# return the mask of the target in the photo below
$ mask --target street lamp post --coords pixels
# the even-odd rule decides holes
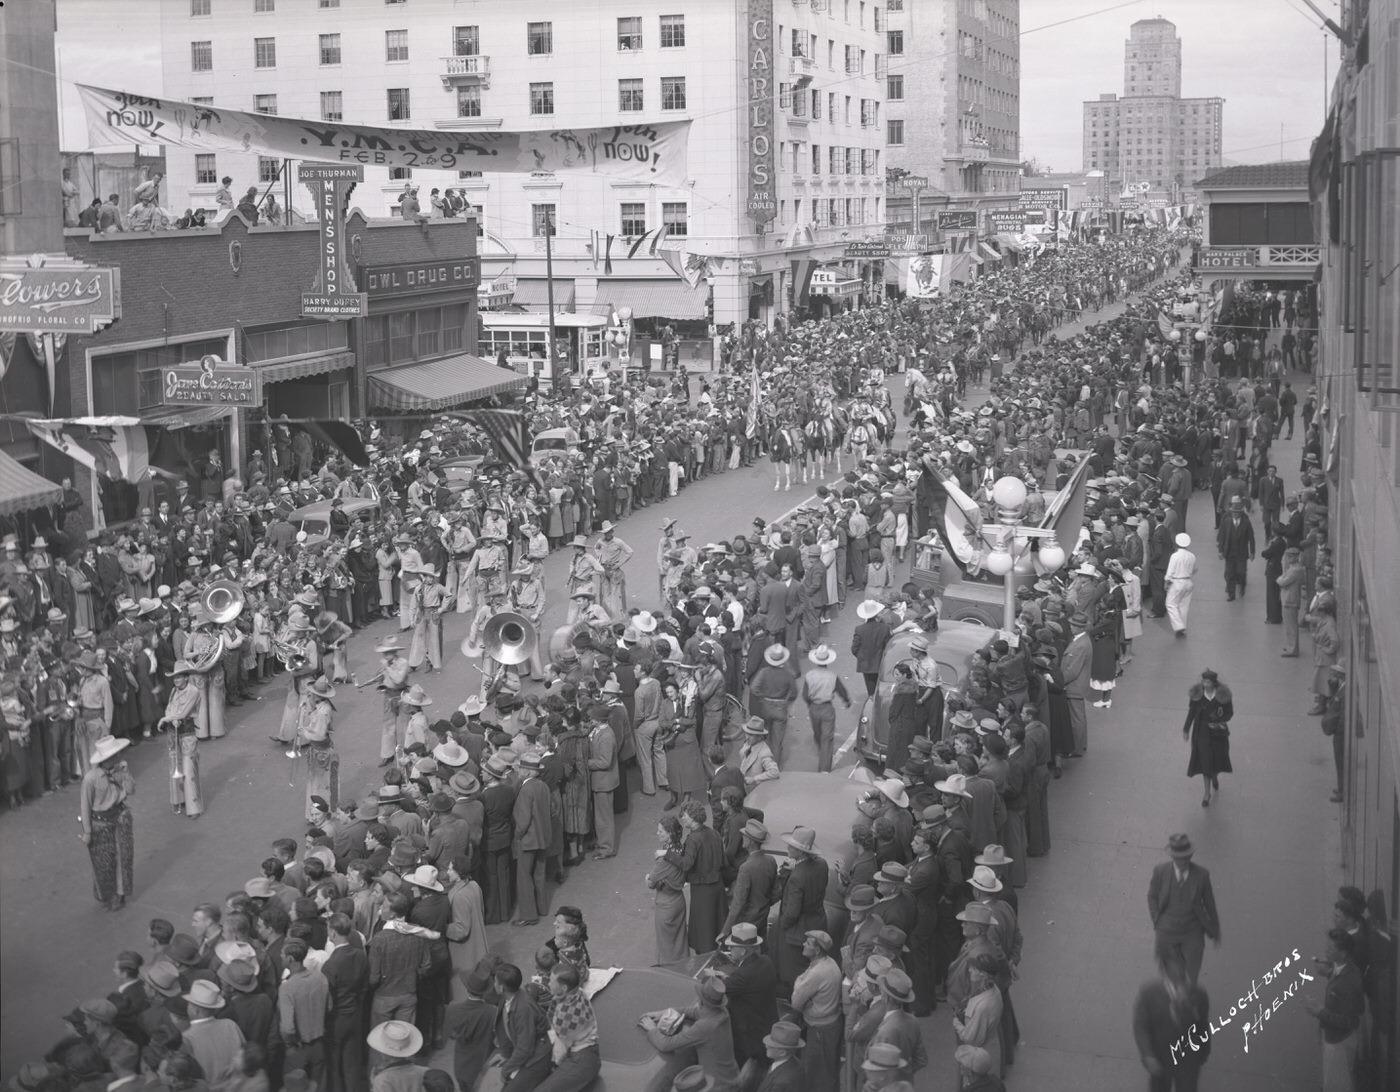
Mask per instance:
[[[1065,564],[1066,556],[1055,530],[1022,526],[1021,522],[1027,498],[1027,488],[1024,482],[1012,475],[997,479],[992,488],[992,497],[998,511],[999,523],[982,524],[980,534],[990,548],[986,564],[989,571],[1003,578],[1003,630],[1013,632],[1016,615],[1016,574],[1029,575],[1036,571],[1055,572]]]

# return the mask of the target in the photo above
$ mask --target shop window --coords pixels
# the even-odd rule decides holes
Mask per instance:
[[[465,329],[468,312],[466,305],[455,304],[437,308],[426,308],[371,317],[365,320],[362,348],[366,367],[372,369],[405,364],[463,351],[466,344]]]
[[[419,311],[416,315],[417,356],[421,359],[438,356],[441,352],[442,312],[437,309]]]
[[[245,331],[243,349],[244,358],[249,364],[348,350],[348,324],[337,322],[318,322],[271,329]]]
[[[136,415],[143,411],[163,405],[160,368],[198,360],[209,354],[228,356],[228,343],[225,337],[153,347],[125,352],[93,356],[91,366],[94,415]]]

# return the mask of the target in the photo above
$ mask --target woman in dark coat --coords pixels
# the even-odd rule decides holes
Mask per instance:
[[[583,727],[576,709],[565,713],[565,727],[556,742],[557,754],[563,765],[562,798],[562,826],[565,842],[563,863],[571,867],[583,861],[582,845],[590,830],[592,811],[590,781],[587,763],[591,755],[590,737]]]
[[[1266,624],[1281,625],[1283,621],[1282,590],[1276,581],[1283,572],[1283,555],[1288,545],[1282,534],[1275,530],[1265,547],[1260,551],[1260,556],[1265,560]]]
[[[888,712],[888,729],[885,768],[895,771],[902,771],[908,761],[910,746],[917,733],[921,718],[917,700],[918,691],[909,662],[900,661],[894,668],[894,685]]]
[[[1204,781],[1203,807],[1209,807],[1212,790],[1219,791],[1218,774],[1233,772],[1230,758],[1228,723],[1233,715],[1232,695],[1228,687],[1220,683],[1218,676],[1213,670],[1208,669],[1202,673],[1201,680],[1191,688],[1189,707],[1182,735],[1190,740],[1190,756],[1187,773],[1189,778],[1200,774]]]
[[[1122,616],[1126,607],[1120,561],[1110,559],[1110,580],[1107,592],[1099,602],[1099,613],[1089,629],[1091,644],[1090,685],[1095,695],[1094,706],[1102,708],[1111,708],[1117,678]]]
[[[1051,765],[1056,777],[1060,775],[1060,757],[1071,754],[1074,749],[1073,736],[1068,699],[1065,694],[1065,685],[1058,655],[1052,647],[1038,647],[1032,661],[1038,671],[1046,680],[1048,695],[1046,704],[1047,720],[1051,735],[1051,749],[1054,760]]]

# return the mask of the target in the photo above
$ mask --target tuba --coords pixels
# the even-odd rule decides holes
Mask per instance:
[[[512,611],[501,611],[490,618],[482,629],[481,644],[468,651],[468,642],[463,643],[463,654],[472,657],[483,654],[503,665],[516,665],[529,660],[538,643],[538,634],[534,625],[522,615]]]
[[[200,602],[206,615],[217,625],[225,625],[236,619],[242,612],[246,603],[246,597],[240,585],[231,580],[221,579],[211,583],[201,593]]]

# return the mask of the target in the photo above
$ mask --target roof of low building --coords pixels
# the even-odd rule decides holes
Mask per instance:
[[[1308,189],[1308,160],[1299,160],[1273,163],[1241,165],[1222,169],[1207,176],[1196,183],[1196,187],[1203,190],[1251,188],[1256,189]]]

